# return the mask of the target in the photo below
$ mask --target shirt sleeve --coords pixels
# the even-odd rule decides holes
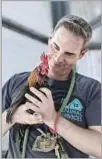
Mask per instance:
[[[88,126],[101,126],[101,83],[97,81],[96,81],[92,88],[91,87],[91,91],[89,99],[87,105],[86,112],[85,116],[86,114],[86,119]]]
[[[7,108],[8,110],[9,105],[10,107],[11,101],[11,96],[13,84],[13,81],[15,77],[15,75],[13,75],[4,85],[2,89],[2,112],[4,112]]]

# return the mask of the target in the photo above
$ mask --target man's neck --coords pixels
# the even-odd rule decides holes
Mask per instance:
[[[65,74],[66,75],[61,76],[57,76],[54,74],[48,74],[48,77],[53,80],[63,81],[68,80],[68,78],[70,75],[72,70],[70,70],[70,71]]]

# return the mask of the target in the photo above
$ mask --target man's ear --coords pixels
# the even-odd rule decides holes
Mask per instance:
[[[80,60],[86,53],[86,51],[87,53],[89,49],[87,48],[85,48],[82,50],[81,51],[79,58]]]

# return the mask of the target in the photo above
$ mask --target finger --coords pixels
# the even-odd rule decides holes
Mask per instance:
[[[44,121],[34,120],[33,121],[29,120],[31,121],[27,120],[26,119],[25,124],[33,125],[34,124],[42,124],[43,122]]]
[[[42,100],[41,101],[45,100],[46,99],[45,95],[35,88],[33,86],[32,88],[31,86],[30,91],[33,93],[38,97],[40,97],[38,98]]]
[[[39,89],[40,90],[45,94],[47,94],[45,95],[49,98],[52,98],[52,94],[50,90],[44,87]]]
[[[40,113],[36,112],[33,114],[33,115],[37,117],[38,119],[42,121],[42,115]]]
[[[29,109],[30,109],[36,112],[39,112],[40,114],[40,110],[39,107],[36,106],[32,103],[26,102],[25,106],[27,111]]]
[[[20,105],[21,111],[25,112],[23,111],[27,110],[26,105],[27,103]]]
[[[25,96],[28,100],[38,107],[40,107],[41,102],[29,94],[27,93],[26,92]]]
[[[25,123],[30,124],[35,124],[42,123],[43,122],[41,118],[40,120],[37,116],[33,115],[26,114],[25,117]]]
[[[25,96],[27,99],[37,106],[40,107],[41,103],[39,100],[27,93],[26,92]]]

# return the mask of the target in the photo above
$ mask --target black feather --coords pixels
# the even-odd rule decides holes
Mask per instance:
[[[28,101],[25,97],[25,94],[28,93],[34,97],[41,101],[38,97],[33,94],[29,89],[29,86],[27,82],[21,91],[20,89],[20,91],[18,95],[10,106],[7,110],[6,122],[8,123],[12,123],[12,118],[14,114],[18,107],[22,105],[23,104],[24,104]],[[40,84],[36,83],[35,88],[39,90],[39,88],[43,87],[47,87],[48,89],[48,85],[47,81],[42,85],[38,85]],[[27,110],[28,113],[32,114],[35,112],[33,111],[29,109],[30,110]]]

